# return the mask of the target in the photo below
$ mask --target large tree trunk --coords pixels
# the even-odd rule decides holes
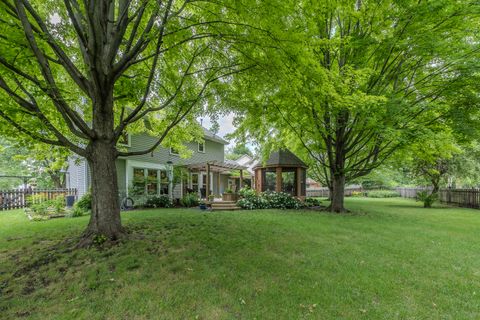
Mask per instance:
[[[330,200],[331,202],[333,195],[333,184],[331,183],[327,186],[329,191],[328,200]]]
[[[331,197],[331,203],[329,209],[332,212],[340,213],[346,211],[344,207],[345,185],[345,175],[341,174],[337,174],[332,176],[333,183],[332,184],[333,190]]]
[[[118,195],[118,190],[117,175],[115,163],[116,157],[116,150],[114,145],[109,142],[96,141],[91,144],[91,151],[88,158],[88,162],[91,171],[92,213],[89,224],[84,233],[83,238],[78,246],[89,246],[96,237],[105,237],[105,240],[117,240],[123,235],[124,230],[121,224],[120,209]]]

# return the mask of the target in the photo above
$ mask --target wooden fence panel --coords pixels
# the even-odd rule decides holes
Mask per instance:
[[[325,187],[321,187],[323,188],[307,189],[306,194],[307,197],[319,197],[328,198],[329,196],[329,189]],[[361,188],[357,187],[353,188],[345,188],[345,196],[351,196],[353,192],[363,192],[365,191]]]
[[[439,202],[447,204],[462,207],[466,207],[480,209],[480,189],[454,189],[449,188],[445,189],[441,189],[439,192]],[[431,190],[431,188],[398,188],[396,189],[402,197],[409,198],[416,198],[419,191]]]
[[[27,189],[23,190],[0,190],[0,211],[5,210],[17,209],[26,207],[31,199],[33,199],[33,201],[40,202],[48,200],[52,200],[59,196],[75,196],[77,199],[77,189],[73,188],[68,189],[39,189],[31,190]]]

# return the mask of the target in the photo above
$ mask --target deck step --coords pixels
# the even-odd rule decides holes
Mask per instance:
[[[211,211],[232,211],[241,210],[242,208],[236,206],[234,207],[212,207]]]
[[[219,210],[226,211],[241,210],[241,208],[236,205],[236,202],[232,201],[223,201],[221,202],[215,202],[211,203],[212,212],[213,211],[221,211]]]

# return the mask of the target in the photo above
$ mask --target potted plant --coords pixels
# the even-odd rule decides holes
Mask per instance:
[[[212,194],[211,193],[208,197],[209,202],[213,202],[215,198],[216,197]]]
[[[222,200],[225,201],[235,201],[237,200],[237,196],[233,191],[233,190],[229,188],[230,189],[226,189],[222,195]]]
[[[200,201],[199,204],[199,208],[202,210],[206,210],[207,208],[205,201]]]

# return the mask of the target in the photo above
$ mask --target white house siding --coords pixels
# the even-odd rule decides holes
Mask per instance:
[[[205,140],[205,153],[198,152],[198,146],[197,142],[192,142],[186,143],[186,146],[193,151],[191,157],[184,159],[179,156],[170,154],[170,150],[162,147],[157,148],[153,153],[142,155],[129,157],[127,159],[145,162],[165,163],[170,160],[175,165],[185,165],[198,163],[202,163],[208,161],[217,161],[224,162],[224,145],[220,143],[208,140]],[[156,138],[144,134],[139,135],[133,135],[131,138],[131,146],[127,151],[139,151],[148,149],[156,142]]]
[[[85,159],[76,156],[69,159],[69,166],[68,171],[69,175],[67,178],[67,188],[76,188],[77,190],[78,197],[82,196],[88,191],[89,179],[88,165]]]
[[[173,185],[172,197],[175,199],[181,199],[183,197],[182,190],[183,187],[181,183],[180,183]]]
[[[220,193],[223,193],[227,188],[228,190],[228,181],[229,175],[225,174],[222,174],[220,178]]]
[[[117,179],[118,183],[119,195],[122,198],[126,196],[127,194],[127,188],[125,172],[126,172],[126,161],[123,159],[117,159],[116,161]]]

